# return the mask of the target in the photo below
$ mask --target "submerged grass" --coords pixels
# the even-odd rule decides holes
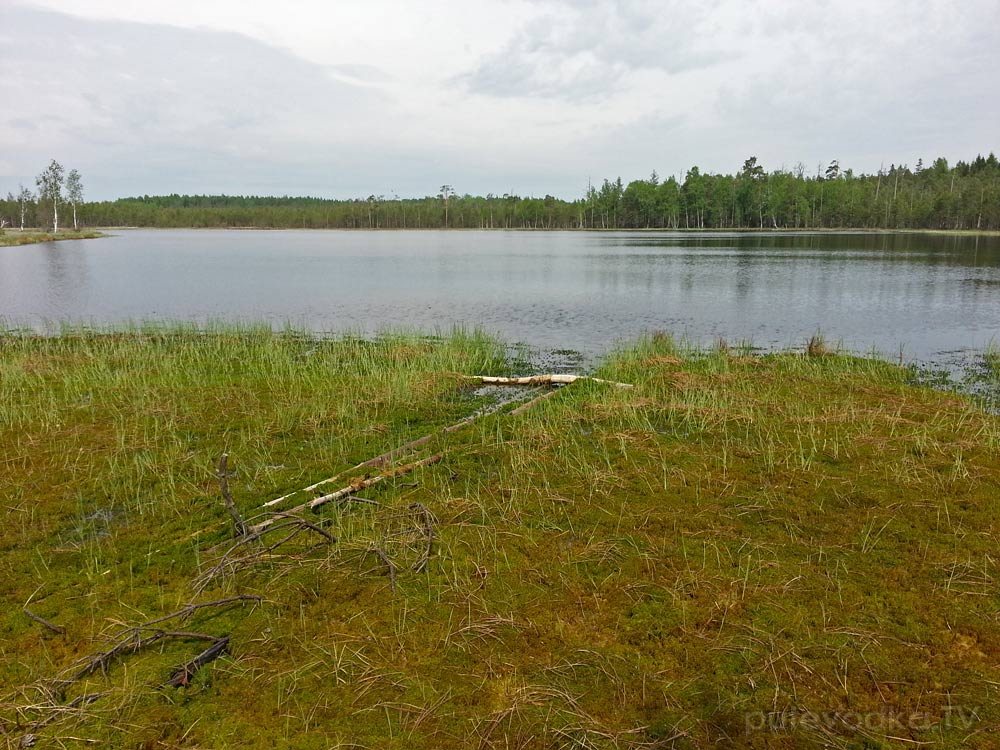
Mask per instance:
[[[312,537],[196,594],[190,583],[215,560],[231,535],[214,472],[220,453],[229,452],[233,498],[242,513],[469,414],[477,404],[457,374],[504,373],[504,347],[479,334],[317,340],[293,331],[140,327],[112,334],[69,329],[57,337],[0,336],[0,482],[7,511],[0,533],[2,723],[12,744],[30,730],[52,744],[133,747],[609,748],[991,746],[1000,725],[997,518],[1000,489],[1000,420],[969,399],[907,384],[908,372],[882,361],[830,354],[752,356],[724,345],[705,352],[677,347],[668,336],[652,335],[610,356],[598,377],[635,384],[629,391],[581,380],[519,416],[491,415],[432,444],[448,450],[441,462],[362,493],[370,502],[326,506],[315,516],[338,541],[315,549]],[[52,695],[37,687],[130,625],[203,601],[238,593],[262,595],[261,605],[198,613],[181,627],[232,636],[231,654],[205,667],[185,689],[154,688],[202,647],[181,641],[130,656],[67,691],[61,706],[92,691],[109,694],[32,731],[29,724],[51,714]],[[434,552],[425,571],[413,571],[425,550],[417,508],[433,518]],[[22,613],[25,606],[66,631],[50,633]]]
[[[1000,381],[1000,346],[992,342],[984,351],[983,358],[985,368],[989,376],[995,381]]]

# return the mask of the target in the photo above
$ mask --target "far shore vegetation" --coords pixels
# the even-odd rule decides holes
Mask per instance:
[[[62,230],[56,233],[37,230],[7,230],[0,231],[0,247],[34,244],[65,240],[91,239],[104,236],[102,232],[90,229],[82,230]]]
[[[970,397],[915,385],[912,371],[885,361],[837,354],[818,336],[800,351],[758,355],[724,343],[699,351],[656,333],[612,353],[595,375],[563,387],[483,388],[468,376],[525,374],[525,362],[502,343],[478,332],[324,338],[263,327],[154,325],[104,332],[67,327],[57,334],[0,333],[0,485],[3,489],[0,732],[12,747],[475,748],[842,748],[986,747],[1000,722],[1000,620],[997,616],[1000,417]],[[516,401],[469,422],[477,410],[498,408],[498,393]]]
[[[75,219],[89,227],[388,229],[419,228],[532,229],[799,229],[1000,231],[1000,163],[993,153],[950,165],[944,158],[908,165],[891,164],[872,174],[856,173],[835,160],[812,170],[801,164],[769,170],[752,155],[732,174],[712,174],[693,166],[684,175],[661,177],[654,172],[647,178],[624,182],[619,178],[581,187],[582,197],[571,199],[504,194],[470,195],[446,184],[421,199],[381,194],[349,200],[280,196],[174,195],[129,197],[111,201],[83,202],[80,175],[71,171],[65,197],[60,191],[61,167],[55,160],[38,179],[39,195],[23,188],[0,201],[0,220],[11,226],[45,226],[58,219],[59,201],[69,201]]]

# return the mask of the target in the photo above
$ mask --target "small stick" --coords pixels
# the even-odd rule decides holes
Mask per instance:
[[[336,543],[337,539],[332,535],[321,527],[306,520],[290,512],[284,512],[275,514],[279,518],[287,518],[296,522],[302,526],[322,536],[331,543]],[[344,498],[347,499],[355,499],[353,498]]]
[[[255,595],[243,594],[203,603],[195,604],[188,604],[182,609],[156,619],[148,621],[133,629],[144,629],[161,622],[176,618],[180,618],[185,619],[200,609],[211,607],[220,607],[233,603],[251,601],[257,603],[262,602],[262,597]]]
[[[244,521],[236,507],[229,488],[228,481],[228,453],[223,453],[220,458],[217,474],[223,499],[224,505],[232,519],[234,526],[234,534],[237,538],[247,535],[247,529]]]
[[[390,581],[391,590],[395,593],[396,587],[396,574],[397,570],[396,566],[381,548],[373,545],[367,551],[375,555],[386,565]]]
[[[435,536],[434,517],[430,510],[423,503],[415,502],[409,506],[409,509],[419,515],[422,521],[421,530],[426,540],[426,546],[425,551],[421,559],[416,562],[412,567],[413,571],[420,572],[425,570],[432,554]]]
[[[26,608],[24,608],[23,613],[32,620],[42,625],[51,631],[58,634],[65,634],[65,628],[54,624],[47,620],[37,615]]]

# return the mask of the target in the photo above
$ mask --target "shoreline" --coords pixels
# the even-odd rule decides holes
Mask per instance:
[[[850,227],[796,228],[781,227],[777,228],[649,228],[554,228],[456,227],[381,227],[377,228],[361,227],[356,228],[344,227],[247,226],[102,226],[94,229],[98,232],[123,231],[168,231],[175,230],[198,231],[235,231],[262,232],[285,231],[316,232],[378,233],[387,232],[453,232],[548,233],[639,233],[662,234],[711,234],[715,233],[759,235],[776,234],[916,234],[927,235],[1000,237],[1000,230],[981,230],[862,228]]]
[[[98,229],[62,230],[57,233],[53,233],[40,230],[23,230],[6,228],[0,235],[0,247],[15,247],[27,245],[71,240],[95,239],[107,236],[104,232]]]

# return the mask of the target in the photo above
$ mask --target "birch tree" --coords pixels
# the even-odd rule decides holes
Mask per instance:
[[[63,198],[62,194],[64,179],[64,168],[57,161],[52,160],[47,168],[36,179],[36,183],[39,193],[39,200],[51,201],[53,213],[53,232],[58,233],[58,207]]]
[[[73,220],[74,230],[78,230],[77,217],[77,204],[83,202],[83,188],[81,179],[77,170],[73,169],[68,174],[66,180],[66,195],[67,201],[71,204],[73,212]]]
[[[442,185],[440,189],[439,196],[443,201],[444,205],[444,226],[448,227],[448,219],[449,201],[451,197],[455,195],[455,192],[451,185]]]
[[[18,205],[21,231],[25,229],[25,220],[29,204],[34,203],[34,195],[30,190],[22,185],[19,185],[19,192],[15,199]]]

